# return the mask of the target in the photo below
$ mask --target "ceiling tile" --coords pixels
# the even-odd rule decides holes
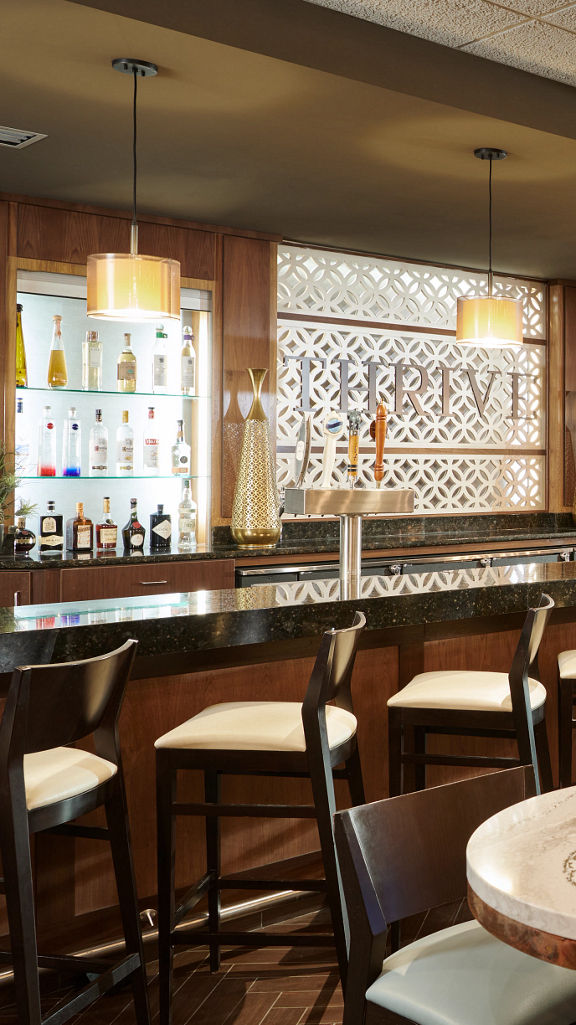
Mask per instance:
[[[530,21],[493,37],[472,43],[463,47],[465,51],[488,59],[511,65],[525,71],[557,80],[576,87],[576,41],[572,34],[553,25],[534,21]]]
[[[570,30],[576,32],[576,5],[573,5],[568,8],[565,7],[561,10],[546,16],[544,20],[547,22],[555,25],[566,30]]]
[[[487,0],[420,0],[415,5],[414,0],[305,0],[331,9],[448,46],[457,47],[491,33],[498,32],[522,22],[524,16]]]
[[[571,0],[564,0],[564,4],[559,0],[498,0],[501,6],[528,16],[539,17],[546,15],[559,8],[564,8],[568,6],[573,6]]]

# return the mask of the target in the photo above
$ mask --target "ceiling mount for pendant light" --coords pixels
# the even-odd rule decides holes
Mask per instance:
[[[504,160],[507,156],[507,152],[500,149],[484,147],[474,150],[474,156],[479,159],[489,161],[489,242],[488,295],[482,296],[457,298],[457,318],[456,341],[461,344],[472,344],[483,347],[494,347],[503,348],[521,345],[523,341],[522,304],[520,300],[501,295],[493,295],[492,244],[492,165],[494,160]]]
[[[136,215],[137,173],[137,78],[154,76],[159,72],[156,64],[136,59],[114,59],[111,64],[115,70],[133,76],[133,198],[129,253],[102,253],[89,255],[87,262],[87,312],[90,317],[104,320],[132,322],[180,318],[180,263],[172,259],[138,253],[138,228]]]

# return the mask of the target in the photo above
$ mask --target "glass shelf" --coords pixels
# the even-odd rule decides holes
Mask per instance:
[[[135,392],[120,392],[116,390],[106,390],[102,389],[98,390],[61,388],[17,386],[16,390],[18,394],[23,394],[27,392],[43,392],[47,394],[68,394],[101,395],[112,395],[124,398],[143,396],[158,399],[173,398],[184,399],[197,399],[209,397],[196,394],[192,395],[186,395],[181,393]]]
[[[98,481],[103,482],[111,480],[120,480],[129,481],[137,479],[143,479],[152,481],[157,480],[173,480],[200,479],[198,475],[188,473],[180,475],[171,474],[157,475],[149,475],[139,474],[95,476],[79,475],[81,476],[57,475],[50,476],[44,475],[18,475],[20,480],[55,481],[53,480],[88,481]]]

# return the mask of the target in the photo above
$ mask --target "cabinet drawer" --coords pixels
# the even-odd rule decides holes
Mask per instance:
[[[214,590],[234,587],[234,560],[215,560],[209,561],[143,563],[139,565],[77,568],[61,570],[61,601],[138,596],[148,594],[192,591],[201,589]]]
[[[31,592],[31,572],[6,571],[2,570],[0,573],[0,606],[4,607],[6,606],[11,607],[16,604],[29,604]]]

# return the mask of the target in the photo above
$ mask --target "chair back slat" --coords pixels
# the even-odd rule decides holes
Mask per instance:
[[[125,684],[131,670],[137,642],[129,639],[123,646],[108,654],[80,661],[45,665],[28,665],[14,670],[0,729],[0,757],[7,758],[67,745],[80,740],[105,726],[113,729],[122,699]]]
[[[553,598],[542,593],[538,607],[530,609],[526,616],[509,674],[509,681],[514,723],[517,739],[520,761],[524,764],[532,764],[535,775],[537,792],[541,792],[541,785],[530,695],[529,678],[540,680],[538,664],[538,652],[545,628],[554,605]]]
[[[534,777],[531,765],[515,768],[383,800],[337,813],[335,817],[335,835],[350,918],[354,921],[354,905],[361,894],[365,915],[375,933],[385,925],[436,906],[462,899],[466,893],[466,845],[472,833],[484,821],[497,812],[535,793]]]
[[[352,711],[351,678],[361,633],[367,622],[363,613],[356,611],[351,627],[329,631],[324,633],[303,704],[303,719],[331,700],[340,707]]]

